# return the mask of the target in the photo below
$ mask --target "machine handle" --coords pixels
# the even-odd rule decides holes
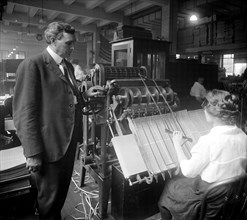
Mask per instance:
[[[193,142],[192,138],[185,136],[181,136],[184,138],[182,139],[186,139],[190,142]],[[166,132],[170,134],[173,134],[173,131],[169,130],[170,129],[165,129]]]

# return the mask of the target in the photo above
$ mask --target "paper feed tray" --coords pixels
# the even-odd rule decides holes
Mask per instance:
[[[130,134],[126,135],[113,137],[111,141],[113,145],[120,164],[123,174],[125,178],[129,178],[130,176],[138,174],[143,172],[147,172],[147,168],[140,151],[138,145],[137,141],[134,135],[135,134]]]

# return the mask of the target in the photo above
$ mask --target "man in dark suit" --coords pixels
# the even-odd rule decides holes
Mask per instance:
[[[35,56],[25,59],[19,66],[16,73],[17,77],[13,102],[13,115],[18,137],[19,137],[23,147],[26,160],[27,167],[33,174],[38,192],[38,200],[40,219],[51,220],[61,220],[61,210],[67,195],[73,168],[75,155],[78,139],[81,135],[82,121],[81,108],[85,104],[83,98],[95,96],[100,93],[100,87],[92,87],[81,95],[76,87],[76,83],[73,67],[65,58],[68,58],[73,50],[76,41],[75,36],[75,29],[68,24],[61,22],[54,22],[49,24],[44,34],[48,47],[41,53]]]

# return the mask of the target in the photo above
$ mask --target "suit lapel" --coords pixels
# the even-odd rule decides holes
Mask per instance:
[[[52,74],[54,74],[58,76],[60,78],[66,83],[68,84],[68,83],[65,77],[59,67],[54,60],[47,51],[46,49],[43,53],[44,62],[46,63],[48,71]]]

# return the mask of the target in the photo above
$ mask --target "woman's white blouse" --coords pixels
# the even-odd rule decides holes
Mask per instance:
[[[192,157],[188,160],[184,160],[180,162],[181,170],[184,176],[189,177],[194,177],[200,174],[202,180],[206,181],[210,183],[222,180],[236,176],[241,174],[246,171],[247,156],[247,135],[240,129],[236,126],[216,126],[210,130],[209,134],[201,137],[200,138],[195,146],[191,150]]]

